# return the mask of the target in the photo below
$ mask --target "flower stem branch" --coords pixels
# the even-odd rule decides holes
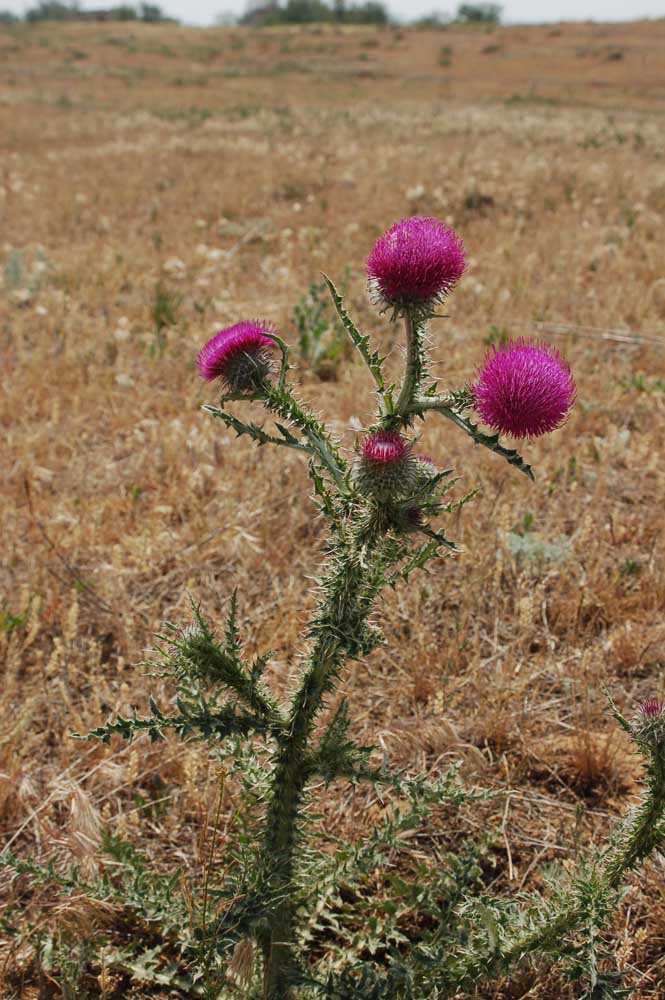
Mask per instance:
[[[347,466],[338,449],[322,423],[309,413],[288,388],[278,389],[267,383],[261,397],[264,404],[269,410],[295,425],[304,435],[313,451],[330,474],[338,488],[344,493],[348,491],[345,479]]]
[[[405,370],[399,396],[392,416],[401,418],[404,423],[408,422],[414,410],[413,404],[422,379],[423,369],[423,361],[422,354],[423,348],[420,327],[412,312],[406,310],[404,314],[404,320],[406,336],[406,347]]]
[[[438,412],[464,431],[477,443],[502,456],[509,463],[521,471],[531,479],[535,479],[532,467],[526,463],[517,450],[507,448],[500,443],[498,434],[486,434],[478,429],[477,425],[470,420],[454,410],[451,405],[451,398],[444,396],[420,396],[413,400],[411,407],[411,412],[418,415],[431,411]]]

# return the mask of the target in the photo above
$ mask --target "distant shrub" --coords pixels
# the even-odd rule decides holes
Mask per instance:
[[[469,213],[476,213],[484,215],[496,205],[493,196],[485,194],[478,190],[474,189],[465,196],[463,203],[464,210]]]
[[[444,67],[447,67],[451,66],[453,50],[450,45],[444,45],[439,49],[438,64]]]
[[[438,12],[416,19],[412,24],[416,27],[425,29],[436,28],[442,30],[448,27],[452,20],[449,15]]]
[[[94,19],[94,13],[82,11],[76,3],[67,4],[56,0],[40,0],[36,7],[30,9],[26,12],[25,19],[28,23],[35,23],[45,21],[65,21]],[[170,22],[174,20],[167,16],[159,5],[148,3],[141,3],[138,8],[127,4],[122,5],[104,12],[104,19],[121,22],[139,20],[148,23],[157,23]]]
[[[159,5],[148,3],[141,3],[139,10],[141,20],[148,23],[157,23],[171,20],[164,13]]]
[[[121,21],[130,21],[138,19],[138,14],[136,8],[128,5],[124,5],[113,9],[112,11],[114,20]]]
[[[492,3],[464,3],[458,8],[457,17],[458,21],[464,23],[480,23],[499,24],[502,11],[502,6]]]
[[[369,24],[389,24],[389,14],[384,4],[377,2],[368,2],[357,6],[352,6],[346,9],[341,20],[346,23]]]
[[[325,281],[311,283],[308,290],[297,303],[294,310],[294,324],[298,333],[298,344],[302,360],[321,381],[336,380],[341,362],[350,356],[352,345],[331,301]],[[344,293],[346,281],[341,287]]]
[[[77,6],[62,3],[57,0],[40,0],[40,2],[36,7],[29,9],[26,13],[25,18],[27,22],[32,23],[42,21],[59,21],[70,20],[77,16],[78,10]]]

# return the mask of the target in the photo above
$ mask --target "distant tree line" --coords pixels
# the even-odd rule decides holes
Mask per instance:
[[[82,10],[77,3],[64,3],[59,0],[41,0],[36,6],[27,10],[25,17],[26,22],[89,20],[116,21],[140,21],[148,23],[166,22],[174,20],[165,15],[160,6],[150,3],[142,3],[137,6],[126,5],[96,10]],[[0,23],[16,23],[22,19],[9,11],[0,11]]]
[[[284,3],[267,0],[263,5],[259,1],[252,4],[252,8],[238,23],[248,25],[256,24],[267,25],[321,23],[370,24],[382,25],[390,23],[390,16],[384,2],[349,3],[345,0],[288,0]],[[443,14],[433,14],[416,22],[420,27],[441,27],[452,22],[472,24],[476,23],[499,24],[502,7],[496,3],[482,1],[475,3],[461,3],[455,17]]]
[[[382,2],[348,3],[343,0],[337,0],[331,5],[321,0],[288,0],[284,6],[267,3],[263,8],[253,10],[239,20],[239,24],[253,24],[259,22],[265,25],[317,23],[333,22],[351,24],[389,24],[390,18],[386,7]]]
[[[361,3],[349,3],[344,0],[332,0],[331,4],[322,0],[287,0],[284,5],[267,0],[265,6],[257,6],[239,20],[240,24],[261,24],[265,25],[327,23],[366,24],[382,25],[390,23],[390,17],[385,5],[377,0]],[[175,20],[166,16],[159,5],[145,2],[135,6],[129,4],[97,10],[82,10],[76,2],[66,3],[59,0],[39,0],[38,4],[25,13],[26,22],[85,20],[163,22]],[[419,27],[441,27],[454,22],[460,23],[499,24],[502,8],[497,4],[489,2],[461,3],[455,17],[436,13],[415,22]],[[22,19],[12,12],[0,10],[0,24],[16,23]],[[233,19],[229,17],[226,23],[232,23]]]

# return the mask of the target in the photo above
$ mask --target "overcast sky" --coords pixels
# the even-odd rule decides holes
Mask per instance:
[[[665,17],[665,0],[636,0],[635,6],[628,9],[625,0],[506,0],[503,4],[503,21],[511,23],[526,23],[593,19],[599,21],[635,19],[642,17]],[[245,12],[247,0],[156,0],[167,13],[187,23],[203,25],[214,23],[216,16],[224,12],[236,14]],[[387,0],[386,5],[395,18],[406,20],[429,14],[434,10],[452,14],[460,4],[455,0]],[[0,0],[0,8],[22,13],[28,7],[36,5],[37,0]],[[119,5],[115,0],[82,0],[81,6],[92,8]]]

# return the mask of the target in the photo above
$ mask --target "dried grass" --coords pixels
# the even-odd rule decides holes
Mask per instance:
[[[197,405],[210,397],[193,373],[194,351],[216,327],[257,312],[276,320],[290,340],[292,306],[322,266],[334,277],[352,262],[351,306],[398,367],[398,345],[363,293],[362,262],[378,232],[406,212],[435,213],[458,225],[471,255],[470,271],[432,332],[442,383],[455,385],[473,373],[491,326],[553,337],[573,363],[580,401],[565,431],[527,448],[539,475],[534,486],[433,419],[423,431],[423,447],[483,492],[453,528],[466,553],[381,603],[389,645],[349,671],[344,682],[361,740],[383,744],[400,763],[436,770],[458,756],[479,780],[516,789],[509,811],[486,816],[504,838],[495,876],[509,885],[532,885],[542,865],[602,837],[611,818],[634,800],[635,762],[615,736],[598,688],[604,680],[623,706],[661,691],[665,661],[663,544],[664,308],[662,230],[665,217],[663,22],[630,25],[500,28],[492,56],[481,31],[451,29],[451,66],[439,67],[440,32],[379,32],[378,45],[363,49],[367,29],[247,33],[240,52],[233,31],[72,25],[31,30],[0,28],[0,129],[6,150],[0,186],[4,265],[19,251],[28,265],[41,247],[50,267],[37,289],[8,283],[0,292],[2,468],[3,703],[0,712],[0,830],[12,850],[96,865],[101,825],[129,835],[164,864],[201,864],[201,830],[213,819],[220,783],[195,745],[88,746],[70,739],[114,711],[129,712],[163,687],[138,665],[161,619],[187,619],[191,594],[215,618],[236,584],[251,648],[275,650],[269,681],[287,692],[319,554],[305,470],[299,459],[238,443],[201,414]],[[653,861],[650,876],[634,881],[616,919],[622,962],[635,967],[636,998],[664,995],[662,861]],[[348,448],[373,407],[364,371],[349,364],[335,384],[303,380],[302,393],[331,418]],[[334,789],[322,804],[325,825],[357,831],[379,807],[367,793]],[[544,539],[568,538],[571,554],[561,563],[511,555],[505,533],[522,531],[525,510]],[[88,900],[52,901],[41,919],[82,923],[113,918]],[[179,301],[177,320],[159,347],[152,325],[157,286]],[[528,996],[567,996],[567,986],[554,979]],[[4,974],[14,983],[22,956],[5,952]],[[102,968],[99,988],[110,996],[114,978]],[[625,51],[621,62],[605,59],[608,47]],[[87,53],[85,61],[67,59],[72,46]]]

